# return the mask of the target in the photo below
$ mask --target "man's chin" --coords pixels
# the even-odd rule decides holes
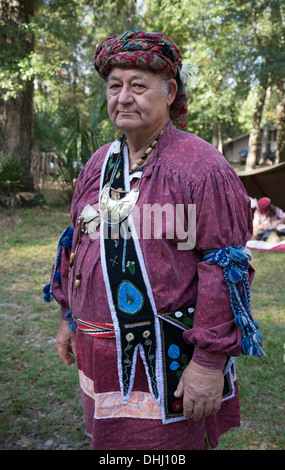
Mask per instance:
[[[134,113],[130,113],[127,115],[121,116],[117,117],[117,118],[114,124],[120,129],[125,132],[129,130],[130,131],[132,131],[136,129],[140,129],[141,123],[137,118],[136,114]]]

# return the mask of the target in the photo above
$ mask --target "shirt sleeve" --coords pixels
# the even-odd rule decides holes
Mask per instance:
[[[261,224],[261,220],[259,211],[256,209],[255,208],[253,219],[253,227],[255,228],[259,225]]]
[[[60,252],[56,254],[56,260],[52,267],[50,283],[43,291],[50,289],[50,293],[46,294],[45,300],[50,301],[50,294],[54,298],[59,305],[61,310],[61,319],[66,320],[65,314],[72,309],[69,303],[68,280],[70,257],[72,250],[73,241],[77,234],[73,232],[73,240],[70,238],[68,244],[61,247]],[[74,192],[71,208],[74,206],[80,192],[85,171],[84,172],[84,167],[78,178]],[[72,217],[72,209],[71,211],[71,219],[76,221],[76,217]],[[75,222],[73,225],[76,230],[77,228]],[[73,226],[66,230],[73,230]],[[58,249],[59,251],[59,244]]]
[[[90,177],[94,172],[98,173],[98,181],[100,180],[100,176],[103,157],[111,144],[106,144],[91,157],[82,169],[78,177],[72,199],[70,215],[73,232],[73,244],[77,237],[78,227],[78,218],[82,209],[91,198],[88,194],[93,194],[94,191],[92,178]],[[70,246],[63,246],[55,266],[53,265],[51,276],[52,294],[55,299],[61,308],[61,318],[65,320],[65,315],[71,308],[69,300],[70,296],[68,288],[69,284],[68,277],[70,266],[69,266],[71,250],[71,239],[70,241]]]
[[[285,212],[281,209],[278,207],[276,207],[276,215],[278,218],[279,219],[285,219]]]
[[[78,177],[72,198],[70,214],[72,227],[69,228],[73,230],[73,244],[77,237],[79,228],[78,223],[78,218],[83,208],[92,198],[94,191],[92,175],[96,173],[98,174],[96,179],[99,185],[102,162],[110,144],[106,144],[94,153],[82,169]],[[51,277],[52,285],[52,294],[55,299],[61,308],[61,315],[62,319],[65,319],[65,315],[71,308],[69,300],[71,296],[68,289],[69,284],[68,277],[70,267],[69,265],[72,246],[71,240],[70,239],[68,246],[63,246],[58,260],[57,261],[57,266],[53,266]],[[56,268],[56,276],[54,271]]]
[[[252,235],[251,205],[250,200],[234,170],[226,168],[211,168],[195,186],[192,191],[192,203],[196,205],[196,248],[201,254],[202,260],[202,251],[210,249],[217,249],[232,246],[245,245]],[[193,329],[184,332],[184,340],[195,346],[193,360],[197,363],[208,368],[223,369],[227,356],[238,356],[241,351],[241,332],[235,324],[234,317],[230,303],[229,291],[224,279],[223,270],[220,266],[201,261],[197,265],[198,285],[198,292],[196,304]],[[253,272],[252,267],[249,274],[251,279]]]

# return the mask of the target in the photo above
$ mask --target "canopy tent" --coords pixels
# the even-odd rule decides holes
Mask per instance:
[[[249,196],[254,199],[258,199],[265,196],[270,198],[273,204],[285,211],[285,163],[280,163],[280,164],[255,170],[247,171],[236,171],[243,184]],[[246,246],[252,250],[278,252],[285,252],[285,241],[281,241],[275,245],[259,240],[250,240]]]
[[[236,171],[243,184],[249,196],[254,199],[254,198],[258,199],[265,196],[270,198],[273,204],[279,207],[285,212],[285,162],[268,167],[255,170],[245,171]]]

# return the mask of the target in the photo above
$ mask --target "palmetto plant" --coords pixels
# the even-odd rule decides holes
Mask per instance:
[[[24,185],[23,181],[25,177],[25,170],[21,162],[15,158],[4,156],[0,156],[0,193],[3,193],[7,195],[14,194],[18,191],[22,189]]]
[[[69,199],[71,199],[79,172],[83,166],[97,149],[105,143],[114,139],[115,130],[105,120],[105,101],[101,105],[93,108],[88,119],[79,111],[76,106],[67,105],[61,105],[55,110],[46,108],[44,109],[38,108],[35,112],[35,137],[38,150],[45,152],[52,152],[56,153],[59,159],[59,180],[66,191]]]

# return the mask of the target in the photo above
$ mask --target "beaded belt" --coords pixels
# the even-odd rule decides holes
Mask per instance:
[[[90,336],[96,337],[107,338],[115,338],[114,326],[113,324],[105,323],[96,323],[88,321],[89,322],[85,321],[79,319],[75,317],[73,317],[76,323],[79,330]]]

